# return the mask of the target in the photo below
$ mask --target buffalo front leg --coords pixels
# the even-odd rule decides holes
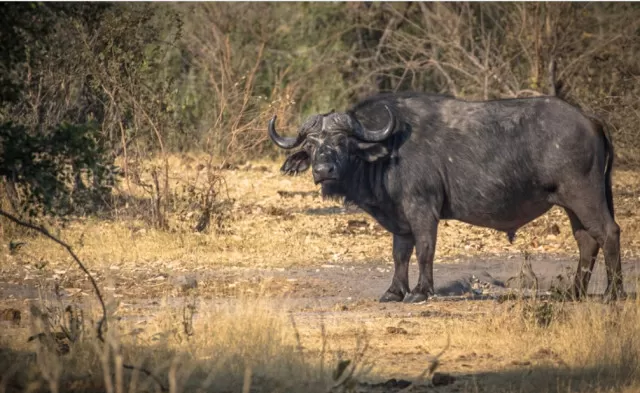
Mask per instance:
[[[412,236],[405,236],[393,235],[393,247],[394,273],[391,285],[389,288],[380,299],[380,302],[401,302],[409,291],[408,270],[409,263],[414,247],[414,241]]]
[[[435,251],[437,232],[438,220],[434,218],[430,218],[421,223],[419,230],[415,236],[415,244],[416,252],[419,268],[419,278],[417,283],[413,290],[404,298],[404,303],[415,303],[427,300],[429,296],[434,295],[433,263]]]

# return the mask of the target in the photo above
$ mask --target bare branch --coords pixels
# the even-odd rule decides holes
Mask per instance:
[[[4,217],[16,224],[35,231],[63,247],[74,260],[79,267],[89,279],[100,304],[102,312],[102,317],[98,323],[97,330],[97,338],[104,344],[103,328],[107,325],[107,315],[106,306],[101,293],[94,278],[72,249],[70,245],[54,236],[45,228],[37,225],[26,222],[0,209],[0,216]],[[127,364],[123,364],[123,368],[131,370],[136,370],[142,372],[153,379],[163,391],[167,391],[164,385],[159,379],[146,369]]]
[[[555,59],[551,59],[549,63],[549,68],[548,73],[549,81],[550,95],[555,96],[557,96],[556,65]]]
[[[107,316],[106,306],[100,291],[95,280],[88,270],[73,251],[70,245],[54,236],[45,228],[23,221],[9,213],[6,212],[0,209],[0,215],[19,225],[38,232],[61,246],[68,252],[80,268],[86,275],[88,277],[101,306],[102,312],[102,317],[98,324],[97,332],[99,340],[103,341],[103,325],[106,324]]]
[[[433,59],[430,63],[444,76],[447,81],[450,90],[454,96],[458,96],[458,91],[456,85],[454,81],[446,70],[442,67],[440,63],[434,60]]]

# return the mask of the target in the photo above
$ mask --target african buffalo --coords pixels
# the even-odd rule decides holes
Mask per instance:
[[[575,297],[584,296],[599,249],[603,248],[608,284],[605,294],[609,300],[624,296],[620,256],[620,229],[614,219],[611,174],[614,154],[611,139],[600,121],[556,97],[543,97],[474,101],[467,101],[447,96],[409,92],[377,95],[359,102],[346,112],[332,112],[309,117],[301,126],[296,137],[281,137],[275,130],[276,115],[269,121],[268,130],[271,140],[282,149],[301,148],[289,155],[281,168],[282,173],[297,174],[311,167],[314,181],[321,184],[323,197],[341,198],[360,207],[393,234],[394,273],[391,285],[379,301],[422,302],[434,293],[433,262],[439,220],[453,219],[506,232],[511,240],[518,229],[545,213],[554,205],[562,206],[568,214],[580,254],[574,289]],[[409,290],[408,265],[414,246],[419,264],[419,279],[413,290]]]

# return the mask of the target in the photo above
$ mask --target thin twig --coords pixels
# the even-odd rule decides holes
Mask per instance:
[[[450,333],[447,336],[447,341],[445,346],[439,353],[434,356],[430,358],[428,367],[420,374],[416,381],[421,381],[426,375],[432,376],[440,364],[440,359],[443,354],[447,351],[450,345]]]
[[[155,381],[158,386],[160,387],[163,392],[168,391],[168,390],[164,385],[160,379],[148,370],[144,368],[138,367],[128,364],[123,364],[123,368],[130,370],[137,371],[141,372]]]
[[[290,319],[294,333],[297,345],[297,349],[304,361],[304,357],[303,346],[302,344],[300,335],[293,314],[290,314]]]
[[[354,356],[353,361],[350,361],[347,367],[351,366],[351,369],[344,375],[336,381],[330,389],[330,392],[334,391],[340,387],[346,385],[350,381],[351,381],[357,369],[359,364],[363,361],[365,354],[368,351],[370,342],[366,336],[366,332],[361,335],[357,336],[356,352]],[[364,345],[360,348],[361,339],[364,339]]]
[[[68,244],[54,236],[46,229],[42,227],[23,221],[16,217],[0,209],[0,215],[19,225],[36,231],[65,248],[80,268],[88,277],[99,301],[102,309],[102,317],[98,324],[97,332],[99,340],[104,342],[102,332],[102,328],[107,319],[107,315],[106,306],[101,293],[94,278],[93,277]]]

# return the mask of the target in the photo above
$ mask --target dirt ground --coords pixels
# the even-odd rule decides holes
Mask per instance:
[[[356,388],[364,392],[399,392],[413,382],[413,391],[475,391],[480,386],[495,386],[498,391],[541,391],[539,384],[527,389],[527,380],[548,383],[544,390],[556,390],[558,384],[540,377],[550,371],[559,380],[579,379],[587,370],[569,372],[562,355],[546,342],[519,343],[507,327],[511,320],[523,314],[513,311],[518,303],[505,295],[516,293],[533,294],[535,281],[539,302],[568,286],[577,267],[577,249],[562,213],[554,210],[522,230],[515,245],[508,245],[506,235],[451,222],[440,233],[435,268],[436,296],[423,304],[379,303],[378,299],[389,285],[393,271],[390,236],[359,211],[345,209],[335,202],[321,201],[310,179],[282,177],[277,173],[277,163],[260,163],[244,169],[226,170],[230,195],[235,199],[236,219],[221,233],[180,238],[181,247],[172,244],[179,235],[166,236],[129,223],[120,235],[114,224],[78,224],[70,226],[71,236],[85,239],[79,254],[93,263],[90,268],[105,294],[116,306],[119,319],[133,321],[138,333],[154,323],[168,307],[180,312],[188,302],[196,302],[194,320],[207,318],[211,310],[234,303],[240,298],[259,299],[275,310],[284,311],[294,320],[303,352],[318,355],[325,335],[334,354],[357,349],[357,338],[364,330],[368,339],[367,360],[372,366]],[[19,253],[4,252],[0,275],[0,310],[19,309],[22,320],[0,322],[1,335],[24,341],[29,333],[29,305],[55,296],[69,303],[89,302],[94,297],[88,282],[68,258],[39,240],[29,238]],[[633,295],[640,270],[639,243],[636,234],[640,190],[635,173],[624,172],[615,192],[623,235],[623,266],[626,290]],[[588,292],[601,295],[607,285],[603,260],[600,256]],[[523,283],[516,280],[525,260],[525,249],[537,280]],[[439,379],[419,379],[433,361],[433,355],[446,348],[438,363]],[[417,265],[412,257],[410,276],[411,287],[417,278]],[[115,237],[120,244],[105,250],[96,244],[112,243]],[[97,238],[112,230],[114,238]],[[579,307],[558,302],[556,307]],[[587,391],[608,389],[602,386]]]

